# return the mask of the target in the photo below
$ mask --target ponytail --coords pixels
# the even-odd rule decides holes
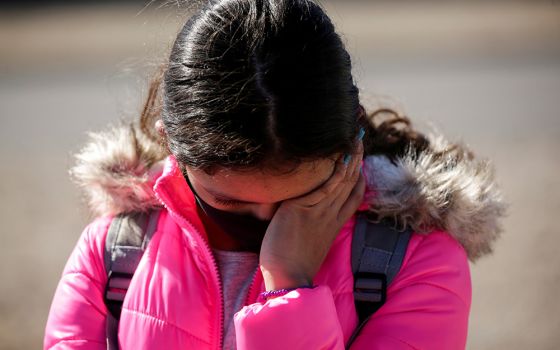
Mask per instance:
[[[166,141],[164,137],[158,133],[155,127],[155,122],[162,117],[161,116],[163,107],[162,98],[162,88],[163,78],[166,68],[166,64],[163,64],[158,67],[149,84],[148,93],[139,119],[140,129],[142,133],[152,141],[157,143],[167,149]]]
[[[366,133],[364,139],[364,156],[371,155],[384,155],[393,161],[400,157],[404,156],[407,152],[412,151],[417,154],[425,150],[429,147],[429,140],[421,133],[413,129],[411,122],[408,117],[398,114],[395,110],[388,108],[380,108],[368,114],[362,106],[360,114],[363,119],[360,124],[365,125]]]

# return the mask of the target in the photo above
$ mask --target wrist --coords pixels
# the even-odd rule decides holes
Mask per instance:
[[[280,296],[282,296],[290,292],[299,288],[313,288],[317,287],[313,285],[311,286],[300,286],[296,288],[281,289],[275,290],[271,290],[260,293],[259,296],[258,301],[261,302],[265,302],[270,298],[274,298]]]
[[[304,286],[313,286],[313,280],[303,275],[293,274],[290,275],[278,272],[274,273],[266,269],[261,267],[262,274],[264,280],[265,288],[267,291],[283,289],[291,289],[298,288]]]

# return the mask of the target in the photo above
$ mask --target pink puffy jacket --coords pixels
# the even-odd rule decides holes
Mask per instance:
[[[127,178],[128,187],[139,190],[120,202],[114,196],[124,193],[92,192],[90,198],[95,207],[97,216],[84,230],[67,263],[55,293],[48,319],[43,349],[106,349],[105,330],[106,309],[103,299],[104,287],[107,279],[103,260],[105,238],[112,218],[117,212],[143,205],[164,206],[156,231],[135,273],[124,301],[118,334],[120,349],[221,349],[223,318],[220,278],[202,224],[196,213],[194,199],[172,156],[167,156],[159,169],[153,165],[140,184]],[[459,179],[447,189],[454,199],[444,207],[423,191],[427,189],[437,190],[438,181],[450,181],[444,178],[450,170],[442,169],[431,178],[420,180],[409,177],[417,170],[412,163],[393,164],[383,157],[367,157],[364,166],[368,187],[362,208],[377,208],[378,213],[397,214],[411,218],[410,224],[418,225],[437,218],[439,226],[457,230],[450,234],[443,230],[431,230],[430,234],[413,233],[401,269],[388,289],[386,303],[369,319],[350,349],[465,349],[471,298],[471,285],[468,258],[474,259],[488,251],[496,232],[495,221],[502,211],[498,193],[491,192],[489,179],[480,177]],[[350,245],[355,220],[353,216],[340,231],[313,282],[319,287],[312,289],[299,289],[263,303],[257,302],[257,295],[264,290],[263,277],[258,268],[243,307],[234,315],[237,349],[344,349],[358,322],[353,299],[353,279],[350,264]],[[478,181],[476,189],[488,195],[473,197],[472,188],[464,188],[473,181]],[[393,209],[387,204],[403,195],[401,206],[410,209]],[[122,155],[103,155],[122,164]],[[468,225],[489,230],[485,233],[470,230]],[[89,170],[98,164],[93,160],[88,164],[80,164]],[[413,205],[420,202],[429,207],[420,210]],[[104,142],[114,142],[107,139],[114,134],[104,134]],[[109,203],[103,202],[103,195],[113,200]],[[473,176],[473,170],[460,176]],[[395,193],[395,186],[400,186],[401,193]],[[114,181],[126,181],[115,175]],[[107,183],[103,177],[96,184]],[[475,165],[463,164],[467,170]],[[112,132],[125,134],[122,129]]]

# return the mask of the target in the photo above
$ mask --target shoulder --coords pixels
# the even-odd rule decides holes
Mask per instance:
[[[86,225],[82,233],[80,240],[81,243],[88,245],[90,249],[96,252],[101,253],[104,251],[104,247],[107,234],[110,226],[112,222],[116,215],[102,215],[104,216],[99,216],[93,219],[90,223]]]
[[[389,290],[395,292],[402,288],[413,285],[423,285],[444,290],[450,296],[455,296],[465,307],[470,308],[471,298],[471,281],[469,259],[464,247],[453,237],[445,231],[436,230],[425,234],[413,233],[410,240],[401,268]]]
[[[434,230],[428,233],[421,233],[413,232],[411,237],[403,263],[405,265],[415,260],[432,260],[440,263],[451,262],[457,263],[461,262],[468,263],[468,257],[465,248],[452,235],[445,231],[439,230]]]
[[[434,231],[427,234],[413,233],[401,269],[387,289],[387,301],[370,319],[364,327],[361,337],[356,338],[355,348],[367,348],[372,344],[383,344],[384,348],[445,349],[464,349],[466,343],[471,300],[471,284],[468,259],[465,250],[452,236],[442,231]]]
[[[77,273],[86,274],[91,278],[98,281],[103,280],[105,275],[104,260],[105,242],[106,236],[114,216],[112,215],[103,215],[95,218],[86,225],[83,229],[68,260],[64,269],[64,275]]]

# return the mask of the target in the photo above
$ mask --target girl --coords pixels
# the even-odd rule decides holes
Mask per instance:
[[[367,111],[360,103],[359,92],[351,74],[351,60],[329,18],[319,6],[309,0],[213,0],[190,18],[177,36],[168,61],[153,82],[139,125],[121,126],[93,135],[90,144],[81,151],[72,175],[87,192],[95,219],[85,228],[66,265],[51,306],[44,342],[44,349],[106,349],[104,289],[108,280],[103,261],[105,238],[112,219],[121,213],[162,208],[155,231],[128,288],[118,328],[118,342],[121,349],[422,349],[461,349],[465,347],[471,298],[471,283],[468,263],[491,251],[491,244],[500,232],[498,220],[505,210],[488,165],[460,145],[451,144],[440,138],[428,138],[413,130],[408,119],[388,110]],[[389,218],[413,230],[400,271],[387,290],[387,301],[367,322],[353,342],[348,343],[359,322],[354,304],[350,246],[357,213],[364,212],[378,220]]]

